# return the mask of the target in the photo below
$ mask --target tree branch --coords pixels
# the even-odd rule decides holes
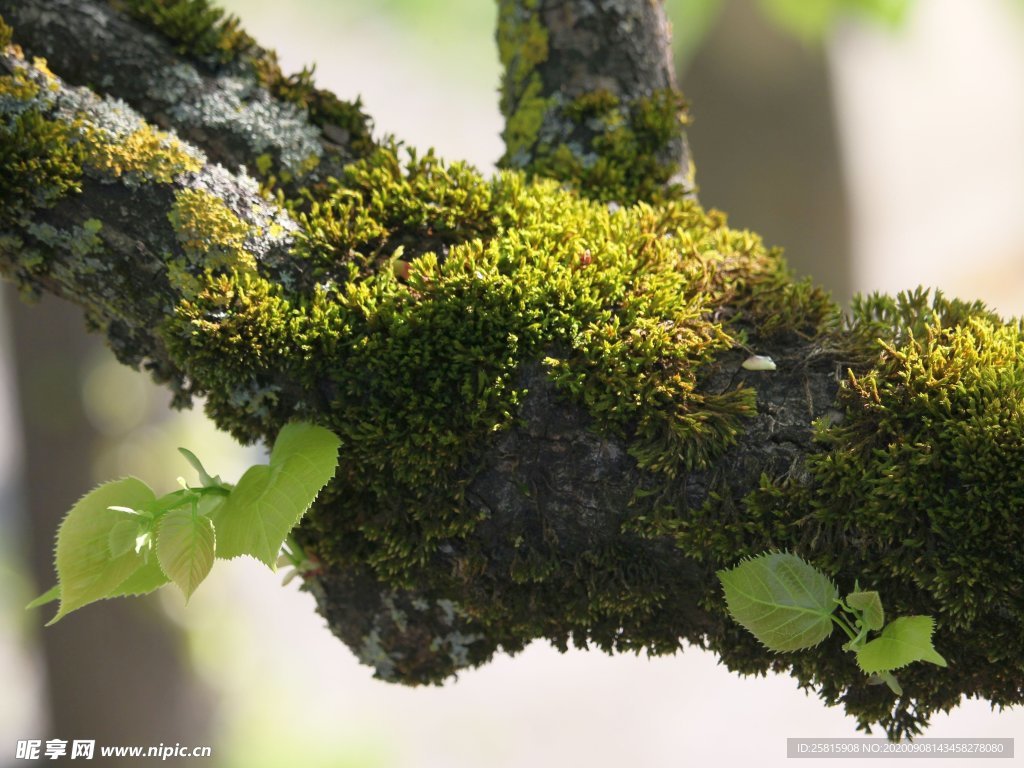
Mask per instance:
[[[661,0],[626,3],[613,0],[500,0],[497,39],[504,69],[501,105],[507,123],[503,134],[507,149],[501,165],[563,180],[600,199],[624,202],[654,198],[664,194],[694,194],[693,168],[684,131],[684,102],[676,86],[668,21]]]
[[[244,166],[260,175],[309,184],[340,174],[344,165],[372,150],[369,122],[357,103],[348,104],[313,86],[310,71],[288,78],[282,74],[274,56],[243,35],[233,49],[199,53],[140,20],[118,11],[108,0],[0,0],[0,13],[18,32],[18,41],[30,55],[41,56],[71,84],[86,86],[122,99],[157,126],[175,130],[180,137],[202,149],[214,161],[236,172]],[[145,5],[134,0],[123,3],[128,9]]]
[[[179,363],[173,360],[161,331],[176,306],[193,292],[198,278],[207,268],[260,267],[287,274],[284,264],[298,227],[289,216],[260,195],[256,181],[208,162],[203,152],[153,128],[122,103],[63,83],[38,60],[31,65],[10,48],[0,58],[6,88],[0,94],[0,112],[7,123],[3,135],[7,160],[0,244],[0,267],[28,293],[51,292],[83,307],[90,327],[104,332],[120,361],[151,370],[158,381],[169,382],[180,405],[188,402],[191,386]]]
[[[404,165],[387,145],[275,205],[259,194],[254,180],[209,163],[198,149],[150,126],[122,104],[67,85],[0,38],[0,269],[27,289],[52,291],[79,303],[126,363],[145,363],[177,390],[179,403],[202,392],[213,420],[242,440],[270,439],[289,418],[309,418],[335,431],[342,441],[343,465],[296,534],[321,567],[306,583],[333,629],[380,677],[410,683],[439,682],[457,670],[544,637],[555,643],[670,654],[685,641],[710,647],[738,672],[787,671],[867,724],[882,723],[894,736],[917,731],[930,715],[974,694],[1001,706],[1024,702],[1024,361],[1024,328],[972,305],[919,293],[863,300],[846,322],[822,292],[790,278],[776,252],[690,201],[667,197],[660,205],[611,206],[514,172],[487,181],[470,169],[412,153]],[[788,656],[771,656],[728,618],[714,572],[742,558],[772,548],[799,552],[849,590],[856,581],[880,591],[891,615],[930,614],[936,618],[936,645],[951,666],[901,670],[905,698],[869,684],[836,641]],[[776,370],[747,370],[742,364],[752,354],[772,356]],[[617,199],[630,180],[621,175],[601,191]]]

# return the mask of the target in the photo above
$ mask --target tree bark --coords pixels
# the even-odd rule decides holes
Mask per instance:
[[[506,119],[504,166],[558,178],[595,197],[625,202],[657,196],[665,185],[684,195],[695,194],[694,171],[684,132],[684,103],[676,85],[669,26],[660,0],[626,3],[614,0],[503,0],[499,2],[498,46],[504,65],[501,106]]]
[[[738,672],[786,670],[862,720],[904,735],[967,693],[1008,705],[1022,701],[1021,525],[1019,476],[1024,476],[1020,407],[1020,330],[975,306],[918,296],[865,301],[847,323],[820,291],[789,279],[774,252],[683,198],[693,190],[676,175],[688,166],[659,4],[503,2],[498,40],[506,66],[507,164],[560,177],[593,200],[509,173],[489,183],[460,168],[413,155],[404,170],[386,145],[327,179],[312,165],[301,194],[270,203],[233,153],[251,139],[243,125],[233,140],[169,120],[199,146],[158,134],[131,111],[70,86],[6,49],[0,111],[6,120],[69,137],[63,142],[23,141],[29,163],[13,163],[0,239],[0,270],[30,290],[53,292],[82,305],[125,363],[146,366],[175,389],[179,405],[203,392],[214,420],[243,440],[269,440],[289,418],[318,420],[342,436],[343,465],[297,533],[321,568],[306,581],[329,625],[380,678],[409,683],[435,682],[542,636],[555,643],[670,654],[686,642],[713,648]],[[951,669],[900,672],[912,695],[897,700],[866,682],[836,641],[791,657],[770,656],[728,618],[714,572],[768,548],[790,548],[816,561],[845,586],[870,577],[898,612],[935,614]],[[262,104],[256,48],[226,62],[199,57],[214,92],[224,86],[224,73],[248,65],[251,93]],[[61,157],[75,172],[50,199],[16,184],[47,172]],[[978,469],[963,457],[981,457],[1017,472],[981,501]],[[98,84],[173,119],[174,106],[113,77]],[[983,405],[984,425],[963,415],[961,397]],[[945,355],[955,347],[973,356],[952,375]],[[56,23],[38,8],[20,18],[28,28]],[[549,115],[576,119],[571,132],[544,128]],[[773,371],[744,366],[752,354],[772,357]],[[969,502],[979,510],[966,529],[957,505]],[[235,172],[212,164],[205,153],[238,166]],[[98,22],[104,33],[136,27]],[[122,144],[149,150],[122,158]],[[298,145],[282,142],[275,163]],[[999,519],[999,538],[984,532]]]

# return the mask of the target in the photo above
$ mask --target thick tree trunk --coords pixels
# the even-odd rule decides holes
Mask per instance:
[[[342,466],[297,533],[322,568],[307,581],[332,629],[381,677],[408,683],[434,682],[542,636],[556,643],[671,653],[685,641],[710,647],[742,673],[784,668],[861,719],[903,734],[968,693],[1007,705],[1024,699],[1022,518],[1024,334],[978,307],[920,295],[863,302],[848,322],[820,291],[790,278],[774,253],[695,205],[659,4],[502,2],[498,42],[507,68],[502,102],[508,119],[506,163],[537,176],[553,175],[583,194],[510,172],[488,182],[467,169],[416,155],[400,166],[394,147],[361,145],[359,154],[323,143],[360,117],[299,80],[267,75],[267,54],[216,19],[188,35],[163,27],[185,54],[153,33],[133,56],[154,56],[153,78],[190,66],[201,93],[245,92],[243,113],[287,115],[288,130],[269,153],[253,122],[197,128],[175,99],[115,76],[97,83],[200,146],[162,135],[125,107],[70,86],[8,46],[0,63],[0,113],[6,125],[0,268],[27,289],[52,292],[79,303],[125,362],[148,367],[186,402],[191,392],[205,393],[212,418],[242,440],[268,440],[291,418],[314,419],[342,437]],[[851,589],[856,578],[881,590],[890,612],[934,614],[948,670],[909,668],[899,701],[863,677],[836,641],[787,657],[769,655],[727,617],[714,571],[770,547],[798,550]],[[0,10],[43,52],[62,21],[38,4],[0,2]],[[93,0],[74,18],[82,41],[139,31]],[[83,83],[120,60],[109,37],[103,48],[65,62]],[[275,204],[242,169],[245,146],[262,183],[283,191]]]

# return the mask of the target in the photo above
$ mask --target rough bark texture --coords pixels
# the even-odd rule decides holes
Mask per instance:
[[[682,127],[684,105],[676,85],[669,26],[661,1],[622,2],[614,0],[500,0],[498,42],[506,70],[502,85],[502,110],[506,118],[504,165],[562,179],[597,197],[623,202],[651,196],[658,187],[667,186],[688,195],[694,193],[693,166]],[[630,163],[642,166],[631,171]]]
[[[498,43],[506,66],[507,164],[559,177],[584,195],[508,173],[488,182],[466,169],[415,156],[403,167],[387,145],[325,180],[311,161],[303,195],[270,204],[247,175],[209,164],[206,153],[241,166],[240,146],[260,154],[245,126],[228,135],[174,122],[198,147],[159,133],[128,109],[67,85],[7,47],[0,72],[5,207],[0,215],[0,269],[27,289],[51,291],[80,304],[126,363],[145,363],[186,397],[201,391],[215,420],[242,440],[269,440],[291,417],[314,419],[342,437],[343,465],[297,534],[322,566],[307,582],[331,628],[385,680],[431,683],[533,640],[670,654],[685,641],[711,647],[739,672],[786,670],[866,723],[881,722],[894,734],[914,732],[931,712],[954,705],[964,693],[1011,705],[1023,699],[1021,507],[1024,502],[1024,414],[1021,329],[974,306],[920,295],[864,303],[848,325],[819,291],[790,279],[775,253],[684,199],[689,187],[672,181],[686,155],[658,3],[502,1]],[[726,616],[714,571],[767,548],[790,548],[812,558],[845,586],[867,578],[888,596],[887,610],[936,614],[950,670],[910,669],[901,679],[913,694],[894,703],[888,691],[868,685],[836,641],[791,657],[769,656]],[[165,120],[176,105],[121,78],[93,82]],[[249,45],[229,61],[200,58],[211,93],[255,54]],[[28,38],[60,22],[36,6],[20,17]],[[134,25],[108,21],[100,2],[78,20],[127,35]],[[773,357],[775,371],[747,371],[742,364],[751,353]],[[993,490],[984,478],[989,465],[1012,472]],[[248,74],[253,103],[268,104],[258,77]],[[278,143],[273,163],[306,144]],[[252,158],[266,185],[275,173]],[[106,44],[94,71],[111,66]]]
[[[177,52],[170,40],[100,0],[5,0],[0,3],[0,14],[21,31],[19,42],[33,55],[44,56],[68,83],[89,87],[122,99],[160,128],[173,129],[184,139],[201,147],[211,160],[235,172],[266,162],[286,178],[312,183],[336,174],[361,151],[349,126],[326,122],[321,126],[313,124],[306,109],[276,96],[256,75],[252,63],[270,55],[257,47],[249,51],[249,59],[218,67],[214,61],[191,59]],[[314,169],[309,168],[309,158],[319,159]]]
[[[168,262],[183,258],[183,269],[196,268],[197,254],[186,254],[188,235],[172,227],[171,214],[184,191],[217,199],[243,224],[247,249],[269,264],[282,262],[296,226],[286,214],[264,200],[252,178],[227,172],[222,166],[207,163],[204,153],[169,138],[156,138],[156,150],[116,159],[78,180],[83,194],[61,200],[15,231],[18,244],[11,240],[0,256],[5,271],[29,291],[53,293],[84,307],[89,325],[105,332],[118,359],[131,366],[145,365],[159,381],[169,382],[181,403],[187,402],[189,388],[180,369],[171,361],[157,329],[183,296],[182,284],[174,285],[168,277]],[[29,102],[57,123],[70,120],[70,115],[85,115],[108,143],[128,142],[131,136],[154,136],[146,124],[115,101],[99,98],[86,89],[68,86],[9,54],[0,59],[0,72],[21,76],[40,92]],[[81,241],[78,249],[65,249],[59,233],[71,233]],[[46,266],[34,274],[25,254],[36,253],[33,264]],[[103,226],[89,238],[87,222],[98,222]],[[82,257],[103,253],[103,259]],[[157,178],[166,175],[166,183],[157,183]],[[13,204],[8,205],[9,216],[15,212]]]

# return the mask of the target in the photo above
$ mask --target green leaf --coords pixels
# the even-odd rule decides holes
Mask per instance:
[[[286,537],[334,474],[340,441],[330,430],[307,423],[291,423],[282,428],[271,453],[269,465],[256,465],[247,470],[224,503],[211,512],[217,535],[217,556],[228,559],[243,555],[250,555],[276,570],[277,555]]]
[[[175,509],[166,513],[161,520],[156,537],[156,552],[161,569],[183,592],[187,601],[200,583],[205,579],[213,565],[215,549],[215,532],[213,522],[207,517],[194,514],[191,509]]]
[[[185,448],[179,446],[178,450],[188,462],[197,472],[200,478],[201,484],[205,487],[223,486],[223,484],[219,476],[212,476],[207,472],[198,458],[192,452]]]
[[[62,522],[58,532],[55,558],[61,597],[59,611],[48,624],[52,624],[72,611],[94,601],[113,596],[117,588],[146,564],[144,557],[132,550],[113,558],[109,546],[112,528],[125,519],[125,512],[109,509],[112,505],[137,509],[156,500],[152,490],[136,478],[127,478],[100,485],[74,505]]]
[[[944,658],[935,651],[931,639],[934,628],[934,619],[929,616],[910,616],[898,618],[886,625],[879,637],[867,643],[855,653],[858,664],[865,673],[880,673],[898,669],[916,661],[927,661],[943,667],[948,666]]]
[[[108,548],[111,558],[116,558],[130,551],[138,552],[140,548],[140,540],[142,533],[141,521],[137,516],[133,519],[124,517],[111,528],[108,538]]]
[[[161,569],[155,557],[153,557],[121,584],[105,597],[109,598],[145,595],[166,584],[170,581]],[[60,599],[61,593],[60,586],[56,585],[27,605],[25,609],[32,609]]]
[[[170,580],[160,567],[157,557],[148,552],[149,556],[147,562],[114,590],[108,597],[124,597],[145,595],[170,582]]]
[[[846,602],[848,606],[861,612],[861,619],[866,627],[873,630],[880,630],[884,624],[884,611],[879,593],[875,591],[855,591],[847,595]]]
[[[786,553],[767,553],[741,563],[731,570],[718,572],[731,615],[768,648],[775,651],[791,651],[815,646],[830,635],[833,628],[832,615],[838,595],[836,588],[827,576],[797,556]]]
[[[892,692],[898,696],[903,696],[903,691],[902,687],[895,676],[894,676],[888,671],[883,671],[874,674],[873,677],[877,676],[879,682],[886,684]]]
[[[58,584],[34,599],[26,606],[26,610],[37,608],[59,599],[60,599],[60,586]]]

